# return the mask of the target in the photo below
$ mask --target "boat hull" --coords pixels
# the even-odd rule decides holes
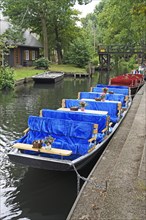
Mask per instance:
[[[12,149],[8,154],[9,157],[12,162],[29,166],[30,167],[36,168],[49,170],[56,171],[68,171],[79,170],[83,168],[84,167],[95,158],[97,157],[97,160],[101,154],[101,153],[105,148],[117,129],[118,128],[125,117],[128,111],[131,106],[131,102],[130,102],[126,112],[125,110],[124,114],[123,112],[123,116],[118,123],[116,123],[114,127],[112,132],[105,138],[103,142],[97,145],[96,146],[94,150],[87,154],[73,161],[65,160],[54,159],[45,157],[32,155],[26,154],[21,153],[18,149]]]
[[[32,77],[33,81],[36,83],[48,84],[49,83],[56,83],[62,80],[63,80],[64,76],[64,73],[60,72],[61,73],[57,72],[46,72],[48,73],[39,74],[35,76]]]
[[[98,157],[102,150],[104,150],[105,147],[109,140],[108,138],[94,153],[86,157],[83,157],[82,159],[75,162],[68,161],[62,160],[53,159],[53,160],[49,158],[34,156],[26,154],[20,153],[19,153],[18,149],[16,149],[7,154],[8,155],[11,161],[15,163],[26,165],[30,167],[42,169],[57,171],[72,171],[75,169],[79,170],[86,166],[93,158]]]
[[[130,87],[131,94],[133,97],[144,84],[144,82],[142,83],[138,86],[132,87]]]
[[[128,86],[131,92],[131,94],[133,97],[144,84],[145,83],[144,80],[144,75],[142,74],[125,74],[123,75],[117,76],[113,78],[110,79],[109,84],[109,85],[118,86]]]
[[[37,156],[33,156],[24,154],[18,152],[18,150],[16,151],[11,151],[8,155],[11,161],[15,163],[26,165],[26,166],[36,168],[49,170],[62,171],[67,171],[71,170],[71,164],[67,163],[62,163],[61,161],[55,160],[51,160],[48,158],[44,158],[42,157],[38,158]]]
[[[37,155],[22,153],[22,151],[16,148],[12,148],[12,149],[8,154],[9,157],[12,162],[21,164],[26,165],[30,167],[42,169],[58,171],[67,171],[80,170],[91,162],[94,158],[98,160],[99,156],[100,156],[102,151],[104,150],[106,146],[125,117],[130,108],[132,103],[131,98],[129,98],[126,109],[123,111],[121,117],[119,117],[119,121],[115,123],[113,127],[111,132],[105,136],[101,143],[99,143],[95,146],[96,147],[86,154],[79,157],[79,158],[72,160],[67,159],[65,160],[62,158],[58,159],[58,157],[54,158],[47,156]],[[136,87],[132,89],[137,89],[137,87]]]

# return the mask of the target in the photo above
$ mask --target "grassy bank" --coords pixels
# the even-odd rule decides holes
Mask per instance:
[[[15,69],[15,73],[14,78],[16,80],[24,78],[30,77],[37,74],[42,73],[48,71],[46,70],[38,70],[33,67],[21,67],[23,68],[19,68]],[[60,65],[54,64],[50,66],[49,70],[52,71],[61,71],[65,73],[71,73],[69,72],[76,73],[86,73],[86,70],[83,68],[78,68],[72,65]]]
[[[86,73],[86,72],[85,68],[79,68],[72,65],[62,65],[64,64],[60,65],[54,64],[55,65],[51,65],[50,70],[53,71],[61,71],[67,73],[71,73],[69,72],[74,73]]]

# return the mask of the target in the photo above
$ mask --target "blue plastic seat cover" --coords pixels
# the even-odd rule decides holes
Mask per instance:
[[[113,87],[109,90],[115,93],[127,95],[129,95],[129,90],[124,88],[123,89],[121,88],[117,88]],[[92,92],[103,92],[102,88],[104,87],[93,87],[92,90]]]
[[[124,86],[112,85],[111,85],[97,84],[96,87],[99,87],[106,88],[104,87],[109,88],[114,88],[125,89],[129,90],[129,87],[128,86]]]
[[[98,132],[101,133],[103,129],[107,128],[106,127],[107,117],[107,115],[90,114],[81,112],[71,112],[56,110],[46,109],[42,109],[42,115],[43,117],[47,117],[59,119],[63,119],[76,121],[89,122],[96,124],[98,124]]]
[[[115,123],[119,120],[118,113],[118,102],[105,102],[89,101],[90,100],[86,101],[87,104],[86,109],[92,110],[107,111],[108,111],[108,115],[110,116],[110,120]],[[79,106],[81,101],[82,100],[72,99],[65,99],[65,107],[68,108],[69,108],[73,106]]]
[[[122,94],[109,94],[107,93],[105,97],[105,100],[115,101],[119,101],[121,102],[123,107],[125,106],[125,96]],[[98,98],[101,96],[101,93],[95,92],[80,92],[80,97],[78,98],[82,99],[86,99],[85,98],[89,99],[93,99]]]
[[[52,147],[57,148],[69,150],[72,150],[73,154],[83,155],[84,154],[88,152],[89,148],[91,148],[93,144],[94,143],[91,144],[87,141],[92,137],[93,133],[94,124],[93,123],[83,122],[68,120],[57,119],[51,118],[32,116],[30,116],[28,120],[28,125],[30,129],[28,133],[18,140],[17,142],[31,144],[34,140],[43,139],[51,135],[55,140],[53,144],[52,143]]]

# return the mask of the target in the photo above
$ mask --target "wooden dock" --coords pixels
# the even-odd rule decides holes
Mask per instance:
[[[65,77],[70,77],[77,78],[90,77],[91,77],[91,74],[87,73],[79,73],[67,72],[69,73],[65,73]]]

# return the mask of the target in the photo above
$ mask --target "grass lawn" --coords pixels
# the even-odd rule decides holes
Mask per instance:
[[[30,77],[39,73],[42,73],[48,71],[46,70],[38,70],[33,67],[23,67],[21,68],[17,68],[13,69],[16,70],[13,72],[15,72],[14,76],[14,80],[16,80],[24,78]],[[67,73],[73,72],[74,73],[86,73],[86,70],[83,68],[78,68],[72,65],[60,65],[54,64],[50,66],[49,70],[52,71],[61,71]]]
[[[86,72],[85,68],[79,68],[72,65],[66,64],[67,65],[63,64],[65,65],[61,64],[62,65],[53,64],[52,66],[51,64],[50,70],[53,71],[61,71],[67,73],[71,73],[69,72],[73,73],[71,72],[76,73],[86,73]]]
[[[33,69],[35,68],[33,67],[23,67],[21,68],[15,68],[14,71],[14,80],[17,80],[25,78],[30,77],[37,74],[37,73],[41,73],[44,71],[40,70]]]

